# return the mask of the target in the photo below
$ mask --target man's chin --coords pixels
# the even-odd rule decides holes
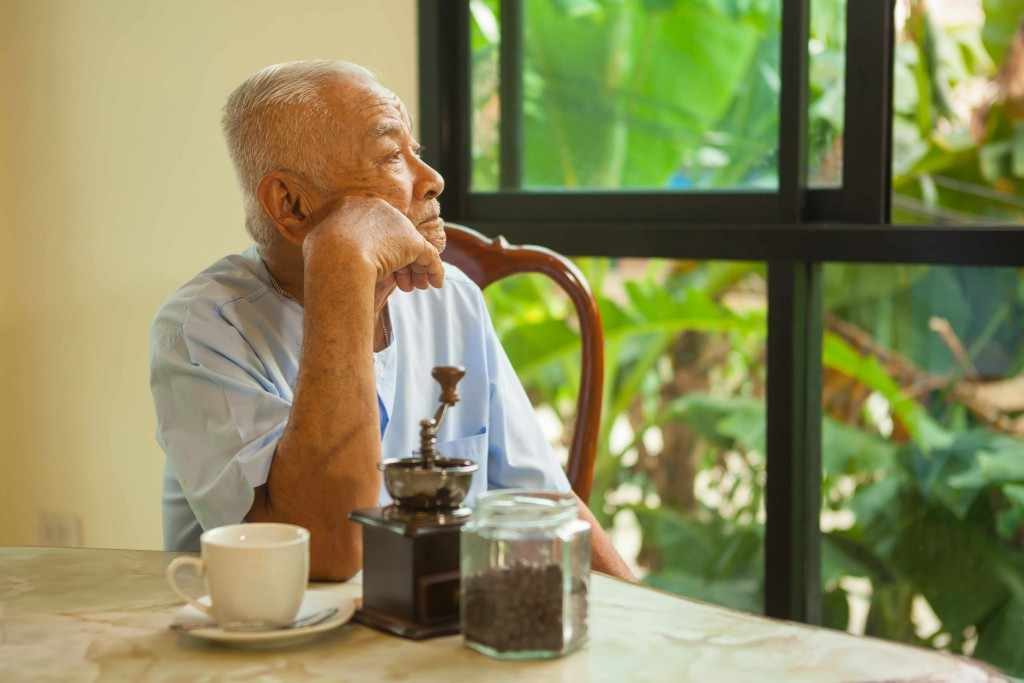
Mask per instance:
[[[437,249],[438,253],[442,253],[446,247],[447,239],[443,221],[438,221],[439,225],[437,227],[431,226],[426,230],[421,230],[422,236],[433,246]]]
[[[447,240],[445,229],[445,221],[438,213],[434,213],[433,216],[424,220],[414,221],[417,230],[440,254],[445,249]]]

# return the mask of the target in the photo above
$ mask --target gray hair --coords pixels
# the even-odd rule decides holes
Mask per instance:
[[[246,228],[254,241],[262,248],[270,244],[276,232],[274,222],[265,214],[257,197],[257,188],[263,177],[272,170],[287,170],[303,175],[309,182],[320,183],[328,175],[339,124],[332,114],[323,93],[323,86],[338,77],[353,76],[376,80],[372,73],[358,65],[338,60],[303,60],[271,65],[253,74],[231,93],[223,110],[222,127],[242,192]]]

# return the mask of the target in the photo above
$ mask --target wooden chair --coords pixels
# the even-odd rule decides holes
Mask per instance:
[[[598,306],[583,275],[573,263],[561,255],[542,247],[509,245],[503,237],[490,238],[464,226],[447,223],[447,248],[443,253],[443,259],[459,268],[482,289],[494,282],[514,274],[525,273],[541,273],[553,279],[569,296],[575,307],[579,321],[582,340],[582,362],[576,422],[567,465],[567,476],[575,493],[584,501],[588,500],[592,484],[597,442],[600,428],[604,365],[604,343],[602,326]]]

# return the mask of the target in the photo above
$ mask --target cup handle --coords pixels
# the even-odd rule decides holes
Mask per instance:
[[[194,567],[197,575],[201,577],[205,575],[205,565],[202,559],[189,556],[180,556],[172,560],[166,570],[166,577],[169,584],[173,591],[190,605],[213,619],[212,608],[201,603],[195,598],[185,593],[178,585],[176,581],[176,575],[179,569],[188,566]]]

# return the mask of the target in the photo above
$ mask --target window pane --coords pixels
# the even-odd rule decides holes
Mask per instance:
[[[1024,501],[1024,281],[1017,269],[932,266],[835,265],[825,267],[826,338],[824,343],[823,508],[821,519],[825,623],[832,627],[971,655],[995,664],[1018,676],[1024,674]]]
[[[927,2],[897,2],[897,38],[894,73],[893,168],[893,223],[969,224],[973,222],[1024,222],[1024,121],[1024,98],[1020,85],[1024,76],[1024,42],[1018,29],[1024,16],[1022,3],[973,0],[938,0]]]
[[[618,549],[646,583],[670,591],[753,612],[763,610],[765,280],[763,264],[601,259],[578,259],[599,301],[605,329],[607,385],[591,507],[611,534]],[[485,292],[497,330],[557,452],[565,458],[572,435],[580,362],[577,330],[572,306],[543,276],[518,276],[489,286]]]
[[[470,5],[471,94],[472,100],[472,168],[471,187],[495,189],[498,183],[500,155],[499,134],[500,112],[500,102],[498,90],[499,66],[499,0],[471,0]]]
[[[846,0],[811,0],[809,56],[808,179],[811,187],[839,187],[842,181],[843,140],[845,93]]]
[[[678,0],[531,0],[523,3],[522,149],[501,152],[522,154],[523,176],[517,185],[528,190],[601,190],[634,189],[679,191],[730,188],[763,189],[777,187],[780,20],[781,0],[733,2]],[[488,191],[498,189],[496,136],[500,122],[494,59],[501,35],[499,3],[471,1],[473,28],[474,142],[473,190]]]

